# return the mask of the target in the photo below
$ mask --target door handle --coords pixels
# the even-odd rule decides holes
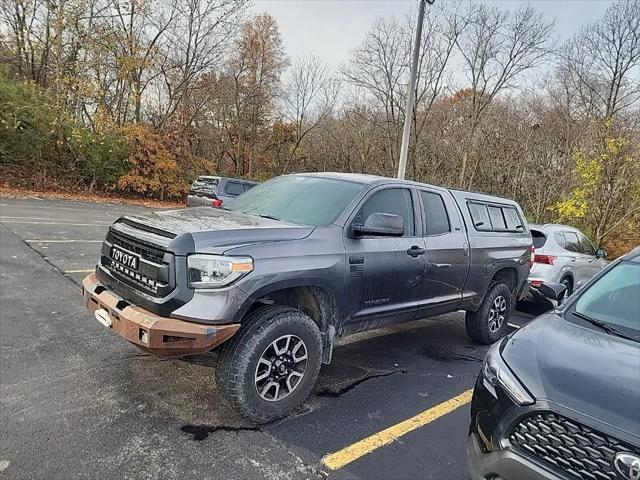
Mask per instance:
[[[415,245],[413,246],[407,250],[407,254],[415,258],[426,253],[425,249]]]
[[[441,263],[433,263],[432,266],[437,269],[442,268],[447,268],[451,267],[451,264]]]

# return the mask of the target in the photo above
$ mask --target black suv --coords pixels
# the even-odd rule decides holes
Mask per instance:
[[[85,301],[95,318],[138,347],[164,357],[204,352],[222,343],[217,368],[218,384],[241,412],[259,423],[283,416],[306,398],[316,379],[321,364],[330,362],[334,337],[464,309],[468,335],[479,342],[492,343],[508,332],[507,324],[514,301],[523,291],[530,268],[532,239],[520,207],[512,200],[388,178],[349,174],[324,173],[281,176],[259,185],[218,209],[194,208],[123,217],[110,226],[95,273],[83,280]]]
[[[562,307],[541,317],[492,346],[488,353],[476,384],[472,402],[470,435],[468,442],[468,464],[472,480],[523,480],[540,479],[595,480],[638,480],[640,474],[640,247],[609,266],[569,299]]]

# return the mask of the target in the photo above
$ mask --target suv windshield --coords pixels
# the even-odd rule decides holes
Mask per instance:
[[[275,178],[257,186],[225,205],[224,209],[296,223],[315,226],[327,226],[339,215],[346,206],[365,185],[359,183],[341,180],[309,176],[290,175]]]
[[[623,261],[611,269],[582,293],[576,302],[573,311],[578,317],[590,319],[605,323],[624,334],[640,341],[640,263]]]

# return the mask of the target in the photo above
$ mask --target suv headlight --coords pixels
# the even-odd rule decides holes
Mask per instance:
[[[233,257],[216,255],[200,254],[195,254],[187,257],[188,282],[189,287],[196,288],[219,288],[230,284],[253,270],[253,260],[249,257]]]
[[[535,400],[532,397],[511,371],[502,358],[500,352],[502,341],[494,344],[487,353],[483,365],[483,382],[486,388],[497,398],[496,387],[501,387],[513,401],[520,405],[528,405],[533,404]]]

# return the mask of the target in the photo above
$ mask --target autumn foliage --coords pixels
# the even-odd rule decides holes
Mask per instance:
[[[157,197],[161,199],[168,197],[178,197],[184,194],[187,188],[187,179],[182,176],[177,157],[178,152],[174,149],[173,140],[170,136],[161,136],[151,131],[148,127],[139,125],[132,126],[123,128],[123,134],[129,146],[130,152],[128,158],[130,170],[119,178],[117,184],[120,189],[139,195]]]
[[[344,171],[396,176],[405,114],[415,18],[379,18],[374,21],[358,45],[350,46],[345,60],[333,70],[311,51],[289,60],[275,19],[267,13],[251,12],[251,0],[137,0],[129,2],[66,0],[7,0],[0,3],[0,173],[5,184],[27,188],[107,193],[149,199],[182,200],[190,182],[199,174],[214,174],[263,180],[286,173],[309,171]],[[531,223],[564,222],[580,228],[595,242],[617,255],[640,243],[640,3],[636,0],[614,0],[598,19],[562,42],[556,42],[553,19],[538,12],[535,3],[518,7],[477,2],[437,2],[427,10],[420,50],[415,106],[409,139],[407,177],[417,181],[486,192],[518,200]]]

